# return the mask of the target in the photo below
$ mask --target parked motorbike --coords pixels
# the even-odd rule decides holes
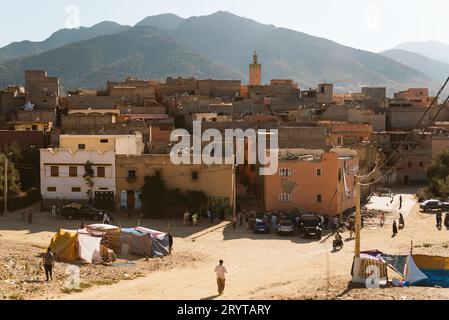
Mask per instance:
[[[343,241],[341,240],[333,240],[333,247],[334,251],[341,250],[343,247]]]

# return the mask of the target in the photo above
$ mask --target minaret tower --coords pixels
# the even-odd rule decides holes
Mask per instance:
[[[261,85],[261,64],[258,63],[258,57],[256,51],[254,49],[253,62],[249,67],[249,85]]]

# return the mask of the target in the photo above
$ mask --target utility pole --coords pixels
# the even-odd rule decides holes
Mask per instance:
[[[360,240],[361,218],[361,188],[359,180],[358,182],[358,178],[356,175],[355,180],[356,204],[355,226],[355,251],[354,253],[356,257],[360,257]]]
[[[8,160],[7,156],[5,154],[4,171],[4,208],[3,215],[6,216],[7,212],[7,198],[8,178],[7,172]]]
[[[232,199],[233,205],[233,223],[236,218],[236,163],[235,165],[236,160],[236,156],[234,155],[233,167],[232,170],[233,170],[232,177],[232,193],[233,201]]]

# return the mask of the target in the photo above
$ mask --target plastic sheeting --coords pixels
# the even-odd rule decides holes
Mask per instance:
[[[150,249],[150,257],[162,257],[170,254],[170,245],[169,235],[166,233],[142,227],[138,227],[131,229],[122,229],[122,234],[125,233],[129,234],[131,239],[127,240],[131,246],[131,252],[133,252],[133,246],[138,245],[142,247],[139,250],[147,253]],[[139,239],[136,237],[140,237],[139,233],[145,237],[143,239]],[[150,243],[147,242],[149,239]]]
[[[408,261],[406,269],[406,278],[407,282],[411,285],[415,284],[423,280],[427,279],[427,277],[416,265],[412,256],[413,255],[409,255],[408,257]]]
[[[102,263],[102,258],[100,248],[101,237],[96,237],[86,234],[78,233],[78,258],[86,262],[95,264]]]

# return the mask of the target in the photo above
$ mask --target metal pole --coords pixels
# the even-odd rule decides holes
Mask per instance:
[[[360,257],[360,239],[361,219],[361,202],[360,204],[361,196],[361,191],[360,189],[361,187],[357,177],[355,177],[356,202],[356,206],[355,227],[355,252],[354,252],[356,257]]]
[[[4,173],[4,210],[3,214],[6,215],[7,213],[7,197],[8,179],[7,169],[8,163],[8,159],[6,155],[5,154]]]

